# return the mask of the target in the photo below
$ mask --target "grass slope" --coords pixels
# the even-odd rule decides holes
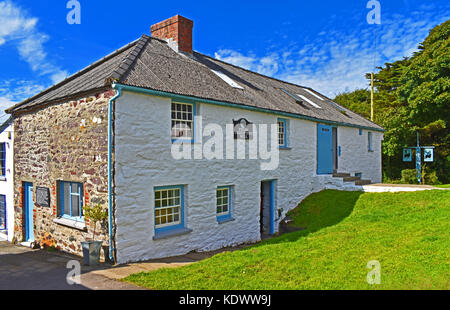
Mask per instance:
[[[151,289],[213,289],[226,290],[255,289],[259,290],[272,289],[450,289],[450,192],[441,190],[406,193],[368,193],[327,190],[310,196],[290,213],[295,225],[306,229],[271,239],[240,251],[222,253],[200,262],[187,266],[174,269],[162,269],[152,272],[131,275],[124,280]],[[381,265],[381,285],[367,285],[366,277],[369,270],[366,266],[369,260],[378,260]]]

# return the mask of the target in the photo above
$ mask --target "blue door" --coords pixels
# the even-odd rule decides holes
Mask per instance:
[[[33,214],[34,205],[33,196],[33,187],[32,183],[24,183],[24,196],[25,225],[25,241],[34,241],[34,232],[33,225],[34,227]]]
[[[317,132],[317,174],[333,174],[333,131],[331,126],[323,125],[318,123]]]

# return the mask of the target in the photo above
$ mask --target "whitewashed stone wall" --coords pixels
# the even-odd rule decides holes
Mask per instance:
[[[0,239],[6,239],[11,242],[14,236],[14,185],[13,181],[14,173],[14,167],[13,163],[14,159],[14,147],[13,143],[14,139],[14,127],[11,123],[4,131],[0,133],[0,143],[5,143],[6,158],[5,159],[6,163],[5,174],[7,174],[3,177],[0,177],[0,194],[6,196],[6,223],[7,229],[6,233],[0,232]]]
[[[317,125],[313,122],[296,119],[289,119],[289,138],[291,149],[280,150],[280,163],[278,169],[271,171],[262,171],[258,160],[174,160],[171,155],[171,124],[170,120],[171,100],[166,98],[137,94],[124,91],[116,103],[115,128],[116,206],[115,219],[117,227],[116,236],[117,259],[119,264],[134,261],[180,255],[193,251],[206,251],[260,240],[260,181],[276,179],[275,230],[277,231],[279,222],[287,212],[312,193],[322,190],[333,179],[329,176],[316,176],[316,141]],[[185,185],[185,226],[193,231],[187,234],[154,241],[154,215],[153,211],[154,186]],[[225,125],[235,119],[245,118],[256,124],[272,124],[277,122],[277,116],[269,114],[205,104],[197,104],[203,119],[203,127],[210,123],[220,124],[225,132]],[[234,199],[232,207],[232,214],[234,221],[219,224],[216,219],[216,187],[223,185],[234,185]],[[367,150],[366,142],[359,145],[342,138],[340,143],[345,151],[351,148]],[[381,160],[371,163],[380,170]],[[358,133],[357,128],[349,131]],[[377,144],[376,153],[381,148]],[[280,217],[278,210],[282,211]]]
[[[372,183],[382,183],[382,169],[381,165],[382,161],[381,149],[381,145],[383,138],[383,133],[367,130],[366,129],[362,130],[362,135],[359,135],[359,128],[342,127],[338,127],[338,143],[341,147],[341,155],[339,158],[338,171],[350,173],[353,175],[356,173],[362,173],[362,179],[368,179],[372,181]],[[372,132],[372,152],[368,152],[368,132]]]

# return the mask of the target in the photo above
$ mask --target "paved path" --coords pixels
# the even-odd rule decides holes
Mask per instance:
[[[67,275],[69,271],[66,267],[69,260],[77,260],[81,262],[81,258],[66,254],[60,253],[55,253],[38,250],[33,250],[23,247],[13,245],[9,243],[0,241],[0,290],[86,290],[90,289],[105,290],[121,290],[140,289],[139,287],[126,283],[113,280],[110,278],[92,272],[98,270],[88,266],[81,266],[81,284],[69,285],[66,280]]]
[[[444,188],[439,188],[428,185],[424,185],[404,184],[387,184],[377,183],[379,184],[374,184],[366,185],[362,186],[364,192],[397,192],[414,191],[435,190],[448,190]]]

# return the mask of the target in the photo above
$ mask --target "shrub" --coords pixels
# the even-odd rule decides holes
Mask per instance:
[[[93,222],[94,227],[92,240],[96,239],[95,238],[95,236],[96,224],[99,222],[104,222],[108,215],[108,211],[103,209],[101,205],[99,204],[98,204],[93,206],[89,206],[89,205],[85,206],[84,212],[85,216]]]
[[[401,171],[401,175],[402,177],[401,179],[402,183],[411,184],[416,184],[418,183],[416,175],[416,170],[414,169],[405,169]]]

